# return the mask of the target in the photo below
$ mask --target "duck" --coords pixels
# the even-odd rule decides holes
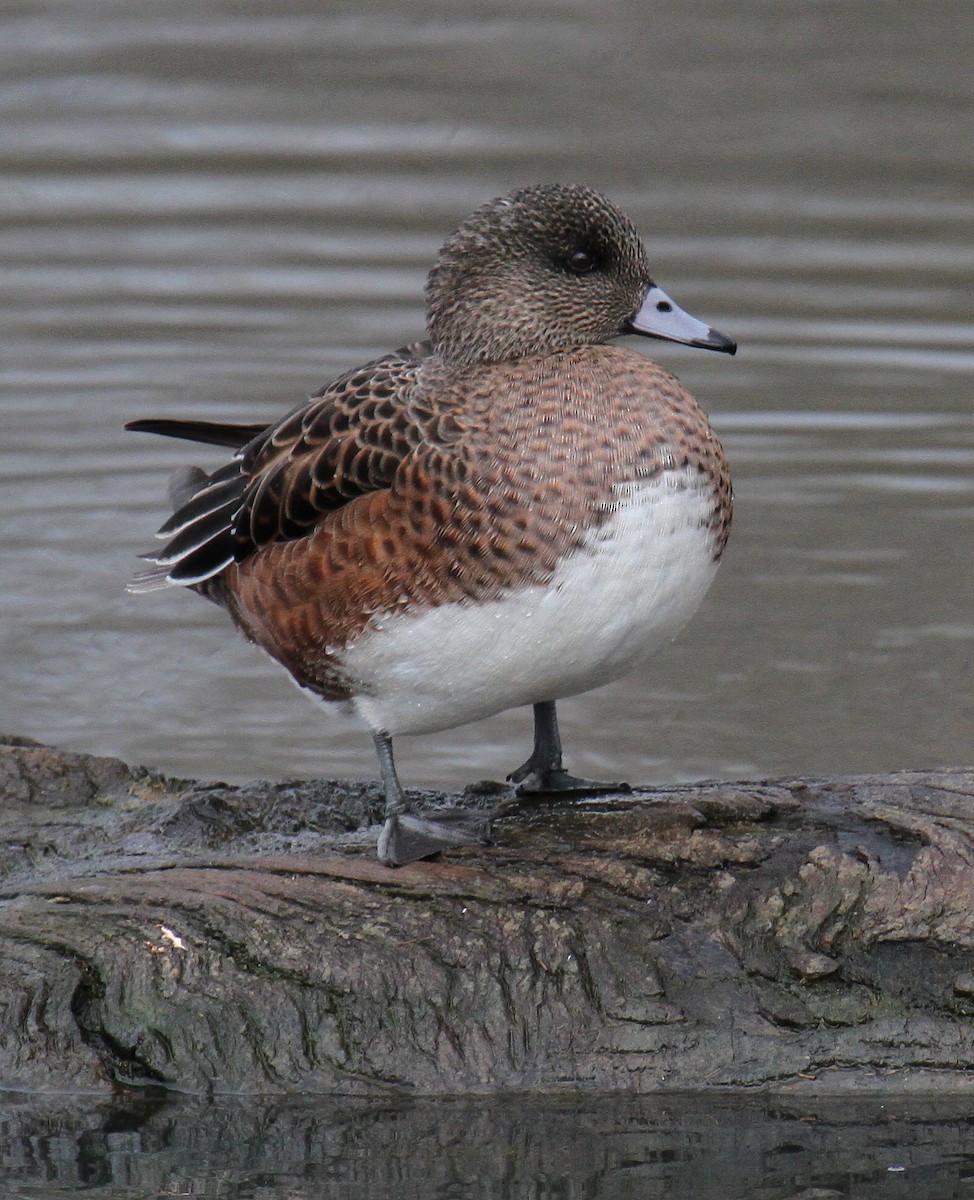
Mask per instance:
[[[187,467],[170,482],[171,515],[158,532],[163,544],[143,556],[150,564],[128,584],[133,593],[183,586],[220,605],[237,628],[281,666],[310,697],[365,724],[376,750],[385,801],[376,854],[390,868],[488,840],[483,818],[420,809],[406,796],[393,761],[393,738],[452,729],[514,707],[533,708],[533,752],[507,777],[518,793],[590,793],[610,786],[572,776],[564,766],[555,704],[636,671],[687,624],[714,579],[728,537],[734,504],[728,463],[708,417],[671,372],[617,339],[636,334],[734,355],[737,343],[679,307],[652,278],[641,238],[629,217],[603,194],[577,183],[525,186],[482,205],[445,240],[426,282],[426,338],[346,372],[274,422],[253,424],[153,417],[130,421],[125,428],[227,448],[234,454],[213,472]]]

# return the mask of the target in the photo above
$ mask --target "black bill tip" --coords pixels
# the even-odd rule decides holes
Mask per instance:
[[[690,344],[696,347],[712,350],[734,356],[737,351],[737,342],[723,334],[711,328],[705,337],[693,340]]]

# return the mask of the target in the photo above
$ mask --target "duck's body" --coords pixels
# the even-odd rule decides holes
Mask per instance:
[[[542,787],[575,783],[561,769],[553,702],[611,681],[640,665],[685,624],[708,589],[727,537],[732,510],[727,462],[704,414],[672,375],[640,355],[602,342],[655,310],[665,335],[726,351],[734,345],[682,313],[651,283],[624,217],[586,189],[525,189],[478,212],[447,244],[429,285],[431,345],[410,347],[347,374],[267,430],[159,422],[134,423],[138,428],[242,446],[234,462],[209,478],[195,475],[163,532],[171,539],[136,589],[177,582],[196,587],[225,606],[237,624],[313,694],[356,712],[376,737],[391,810],[379,856],[392,864],[467,838],[403,815],[404,800],[392,766],[390,737],[449,728],[519,705],[536,705],[536,751],[514,778]],[[536,206],[519,249],[517,220],[502,245],[515,251],[497,262],[482,249],[484,222],[509,226],[523,205]],[[589,306],[564,316],[563,277],[588,287]],[[519,300],[541,291],[537,258],[562,266],[530,311]],[[583,252],[623,278],[597,291]],[[598,242],[606,215],[623,229]],[[553,297],[555,319],[535,311]],[[538,230],[559,249],[539,247]],[[549,230],[552,205],[561,227]]]

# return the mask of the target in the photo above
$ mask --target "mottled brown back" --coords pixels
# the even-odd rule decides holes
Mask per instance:
[[[219,592],[238,624],[303,684],[332,699],[349,694],[335,655],[380,613],[496,598],[504,589],[549,582],[560,559],[576,550],[613,511],[616,484],[658,478],[665,468],[691,468],[713,497],[712,528],[715,559],[722,553],[732,513],[729,475],[721,447],[698,406],[672,375],[656,364],[624,348],[598,346],[461,370],[436,358],[388,357],[364,372],[348,376],[251,445],[242,464],[250,482],[236,537],[251,548],[223,573]]]

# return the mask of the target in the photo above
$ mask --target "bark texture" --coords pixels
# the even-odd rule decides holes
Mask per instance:
[[[464,797],[426,796],[427,803],[499,805],[494,844],[389,871],[373,858],[380,799],[374,786],[323,782],[228,786],[167,779],[141,768],[8,738],[0,755],[0,1087],[109,1092],[123,1085],[158,1085],[194,1093],[458,1093],[518,1089],[652,1092],[762,1086],[810,1093],[973,1090],[974,1081],[974,769],[653,789],[596,799],[512,805],[485,788]]]

